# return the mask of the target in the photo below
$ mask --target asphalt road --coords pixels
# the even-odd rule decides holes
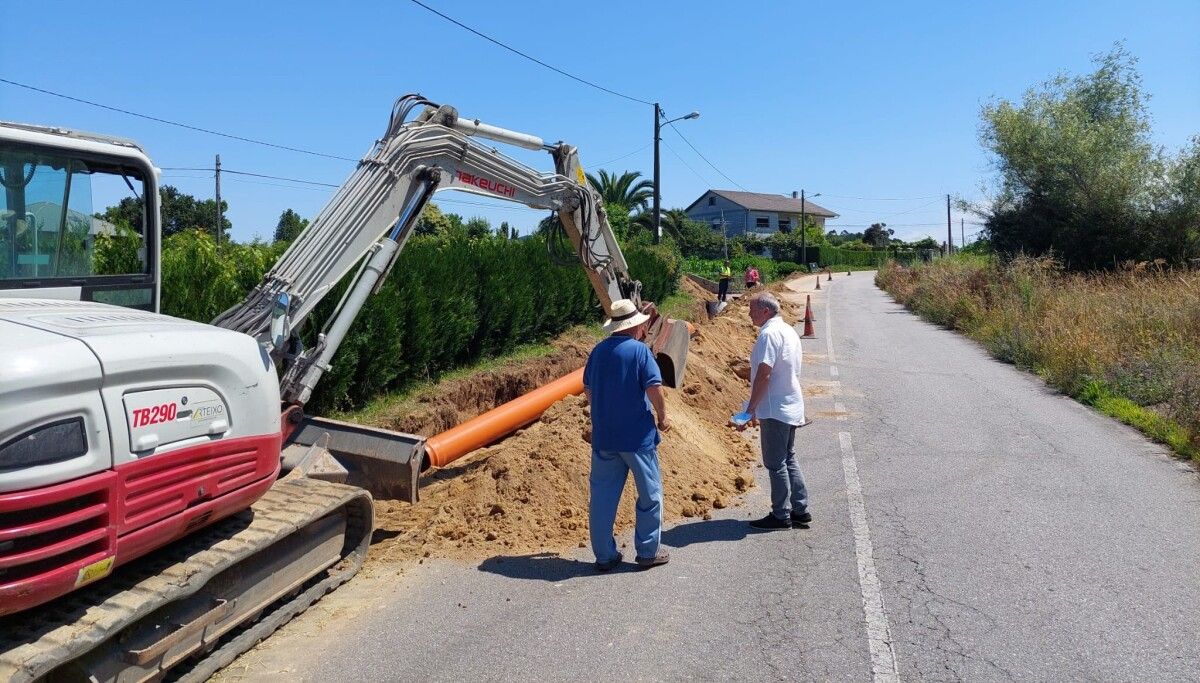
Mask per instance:
[[[221,680],[457,680],[737,679],[742,680],[1200,680],[1200,477],[1139,434],[1046,389],[1037,378],[992,360],[970,341],[917,320],[874,287],[870,273],[840,274],[814,298],[818,338],[805,342],[809,424],[799,432],[798,445],[813,499],[811,529],[749,534],[744,520],[763,514],[765,477],[743,505],[705,521],[688,521],[663,532],[673,560],[658,570],[593,574],[589,555],[496,557],[477,566],[438,561],[417,565],[401,574],[358,577],[221,673]]]

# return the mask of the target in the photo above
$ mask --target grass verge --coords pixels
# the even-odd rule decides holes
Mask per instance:
[[[363,424],[375,424],[382,415],[404,413],[406,407],[417,402],[423,397],[437,390],[439,384],[472,376],[479,373],[521,363],[528,360],[550,356],[558,350],[553,343],[520,345],[509,353],[484,359],[442,374],[438,379],[421,382],[404,391],[376,396],[359,409],[344,411],[335,411],[329,416],[334,419]],[[599,324],[574,326],[562,335],[567,338],[598,341],[603,335]]]

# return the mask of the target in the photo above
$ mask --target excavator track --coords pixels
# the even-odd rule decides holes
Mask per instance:
[[[372,496],[363,489],[301,477],[282,478],[248,510],[214,524],[114,572],[109,578],[39,608],[0,619],[0,680],[17,682],[48,680],[139,681],[165,678],[203,681],[357,572],[365,559],[373,528]]]

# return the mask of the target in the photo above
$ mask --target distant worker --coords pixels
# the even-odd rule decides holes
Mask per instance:
[[[771,492],[771,511],[764,517],[749,523],[752,528],[763,530],[787,529],[795,525],[806,525],[813,519],[808,510],[808,495],[804,478],[795,456],[795,436],[797,428],[805,424],[805,410],[800,381],[802,358],[801,342],[796,330],[781,317],[779,301],[771,293],[763,292],[750,299],[749,314],[751,320],[760,330],[751,354],[751,394],[745,410],[753,416],[750,424],[759,423],[763,465],[768,470]]]
[[[747,268],[744,275],[745,289],[749,291],[756,287],[759,283],[760,277],[759,272],[755,265],[751,264]]]
[[[722,302],[727,301],[727,296],[732,275],[732,271],[729,260],[725,260],[719,274],[719,283],[718,300]]]
[[[597,344],[589,355],[584,372],[584,386],[590,406],[592,426],[592,457],[590,477],[589,532],[597,571],[609,571],[623,561],[612,534],[620,500],[628,473],[632,473],[637,492],[634,544],[637,563],[642,569],[667,564],[668,552],[659,550],[662,521],[663,491],[657,451],[660,434],[669,430],[660,370],[650,348],[643,342],[650,316],[637,310],[632,301],[624,299],[613,302],[612,317],[603,326],[610,336]]]

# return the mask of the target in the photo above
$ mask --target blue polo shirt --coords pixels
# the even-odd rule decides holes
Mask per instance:
[[[591,393],[592,448],[605,451],[635,452],[655,447],[660,440],[651,404],[644,391],[651,386],[662,384],[661,373],[648,345],[625,335],[613,335],[596,344],[589,357],[584,372],[584,383]]]

